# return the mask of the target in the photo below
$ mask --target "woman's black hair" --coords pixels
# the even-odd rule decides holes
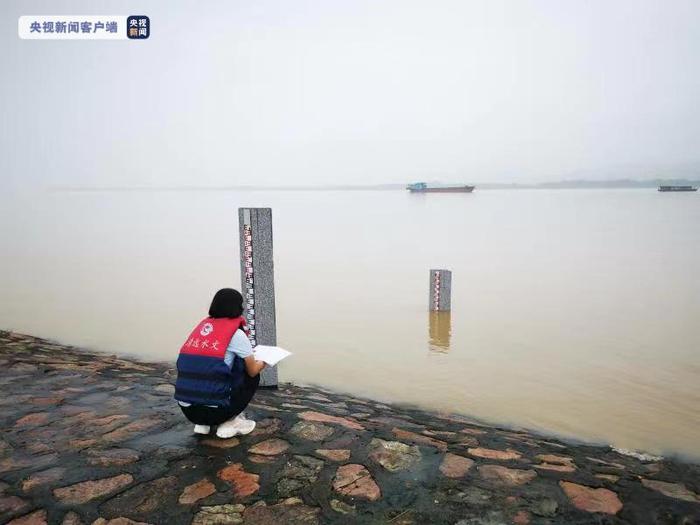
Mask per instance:
[[[215,295],[209,309],[209,316],[215,318],[235,318],[241,316],[243,312],[243,298],[239,291],[229,288],[225,288],[219,290]]]

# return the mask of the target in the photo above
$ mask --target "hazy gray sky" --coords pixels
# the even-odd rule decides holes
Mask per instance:
[[[0,101],[3,118],[0,149],[0,178],[14,186],[37,182],[47,185],[113,185],[382,183],[432,179],[490,182],[555,180],[580,175],[595,177],[677,175],[671,171],[700,165],[700,1],[603,0],[599,1],[526,0],[266,1],[4,1],[0,5]],[[17,16],[30,14],[148,14],[152,24],[152,37],[145,41],[21,41],[17,35]]]

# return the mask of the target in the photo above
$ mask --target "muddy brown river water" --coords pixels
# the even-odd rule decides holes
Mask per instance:
[[[110,352],[132,354],[149,359],[172,360],[192,325],[205,313],[212,294],[221,286],[240,286],[236,211],[239,206],[273,207],[279,345],[296,353],[281,366],[281,380],[316,384],[367,397],[468,414],[481,419],[657,453],[700,458],[700,234],[700,194],[660,194],[653,190],[476,190],[472,195],[412,195],[402,191],[307,192],[213,191],[40,192],[8,198],[0,211],[3,246],[0,261],[0,327]],[[449,318],[431,320],[427,310],[428,268],[441,266],[453,270],[453,310]]]

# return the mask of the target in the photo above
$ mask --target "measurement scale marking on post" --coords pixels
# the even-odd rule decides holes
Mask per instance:
[[[253,243],[251,219],[251,215],[249,210],[244,210],[244,223],[243,227],[244,243],[245,284],[246,314],[246,318],[249,328],[249,339],[253,347],[256,346],[255,313],[255,288],[253,264]]]
[[[436,271],[434,277],[435,277],[434,282],[434,292],[433,296],[434,300],[434,310],[440,310],[440,280],[441,276],[439,271]]]

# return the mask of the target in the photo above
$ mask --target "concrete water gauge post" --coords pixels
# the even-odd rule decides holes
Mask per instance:
[[[430,269],[429,308],[430,311],[451,311],[451,280],[452,274],[450,270],[442,269]]]
[[[244,298],[244,315],[249,326],[249,337],[253,348],[258,344],[276,346],[276,327],[273,254],[272,213],[271,208],[239,208],[239,220],[242,294]],[[265,368],[261,373],[260,387],[277,387],[278,381],[277,366]]]

